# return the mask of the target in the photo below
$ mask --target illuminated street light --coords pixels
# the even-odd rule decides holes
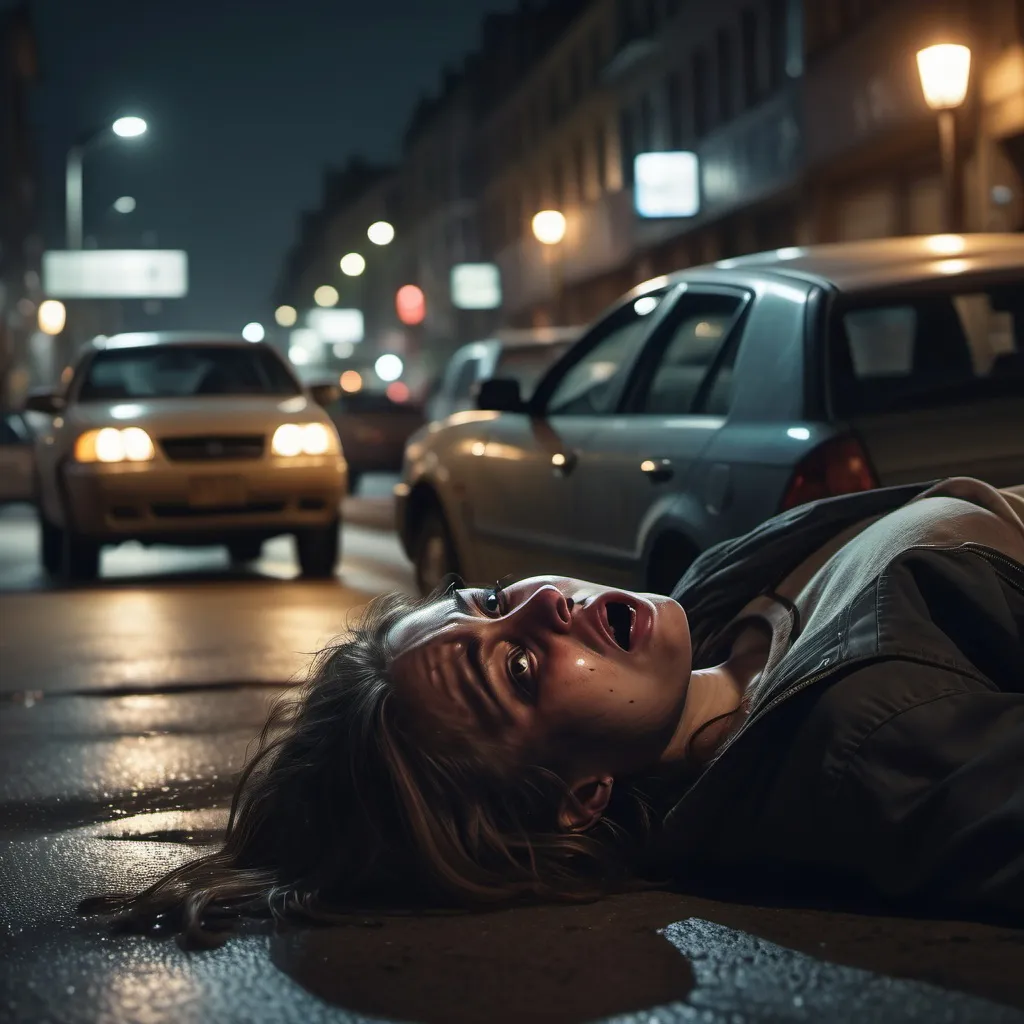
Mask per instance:
[[[242,336],[245,340],[253,343],[257,343],[263,341],[265,337],[265,330],[261,323],[255,322],[251,322],[246,324],[242,331]]]
[[[321,285],[314,291],[314,300],[317,305],[323,307],[332,307],[336,305],[339,299],[339,294],[336,288],[330,285]]]
[[[66,242],[68,250],[81,250],[83,243],[83,159],[88,149],[108,139],[110,131],[117,137],[127,139],[136,138],[146,133],[148,126],[145,120],[136,116],[119,117],[112,125],[83,134],[68,150],[65,169],[66,221]]]
[[[340,261],[340,269],[346,276],[357,277],[364,273],[366,266],[366,260],[362,255],[356,252],[350,252],[342,257]]]
[[[124,214],[129,214],[135,210],[137,205],[136,200],[130,196],[122,196],[114,201],[113,208],[117,213]]]
[[[385,246],[391,243],[395,236],[395,229],[388,221],[377,221],[370,225],[367,231],[367,236],[371,243],[380,246]]]
[[[566,230],[566,218],[559,210],[543,210],[534,215],[532,222],[532,231],[537,240],[546,245],[555,245],[563,240]]]
[[[283,327],[292,327],[297,321],[297,311],[293,306],[287,305],[281,305],[276,309],[274,314],[276,323]]]
[[[401,375],[404,369],[404,364],[399,356],[389,353],[385,353],[378,357],[374,365],[374,369],[378,377],[385,382],[391,382],[397,380]]]
[[[39,330],[48,335],[59,335],[64,329],[66,322],[66,309],[63,303],[57,300],[50,299],[42,302],[38,307],[37,320]]]
[[[134,138],[145,134],[148,129],[147,123],[143,118],[135,116],[126,116],[117,119],[113,124],[112,129],[116,135],[122,138]]]
[[[971,50],[964,45],[948,43],[926,47],[917,53],[917,64],[924,98],[929,107],[937,113],[940,142],[940,153],[942,169],[945,230],[954,233],[961,230],[962,193],[956,129],[956,109],[963,104],[967,94],[971,63]]]

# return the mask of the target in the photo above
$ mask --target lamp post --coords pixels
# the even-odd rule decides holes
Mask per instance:
[[[920,50],[916,56],[923,94],[928,106],[937,113],[942,171],[944,227],[946,231],[955,233],[962,230],[962,193],[956,129],[956,109],[962,105],[966,97],[970,75],[971,51],[967,46],[956,44],[937,44]]]
[[[119,117],[112,125],[84,134],[69,148],[66,160],[65,186],[66,194],[66,242],[68,250],[81,250],[83,243],[83,188],[82,183],[84,154],[88,149],[110,139],[111,135],[122,138],[133,138],[143,135],[147,130],[147,123],[141,117]]]

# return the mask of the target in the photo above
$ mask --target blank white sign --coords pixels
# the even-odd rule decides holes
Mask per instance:
[[[64,251],[57,250],[44,252],[42,263],[44,293],[49,297],[64,299],[152,299],[184,297],[188,292],[187,253],[179,250],[98,250]]]
[[[700,208],[699,163],[697,155],[692,152],[677,151],[673,152],[651,152],[638,154],[634,160],[635,208],[639,216],[652,218],[667,217],[691,217],[697,214]]]

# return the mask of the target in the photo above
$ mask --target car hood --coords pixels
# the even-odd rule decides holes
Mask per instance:
[[[212,396],[72,404],[64,416],[69,425],[81,429],[110,426],[139,426],[158,436],[172,433],[189,435],[262,433],[286,421],[307,422],[314,421],[327,422],[326,413],[303,395],[289,396]]]

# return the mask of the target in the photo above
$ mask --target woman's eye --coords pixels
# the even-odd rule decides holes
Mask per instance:
[[[518,690],[526,697],[532,698],[532,666],[529,655],[522,648],[516,648],[511,653],[508,662],[508,670],[513,683]]]

